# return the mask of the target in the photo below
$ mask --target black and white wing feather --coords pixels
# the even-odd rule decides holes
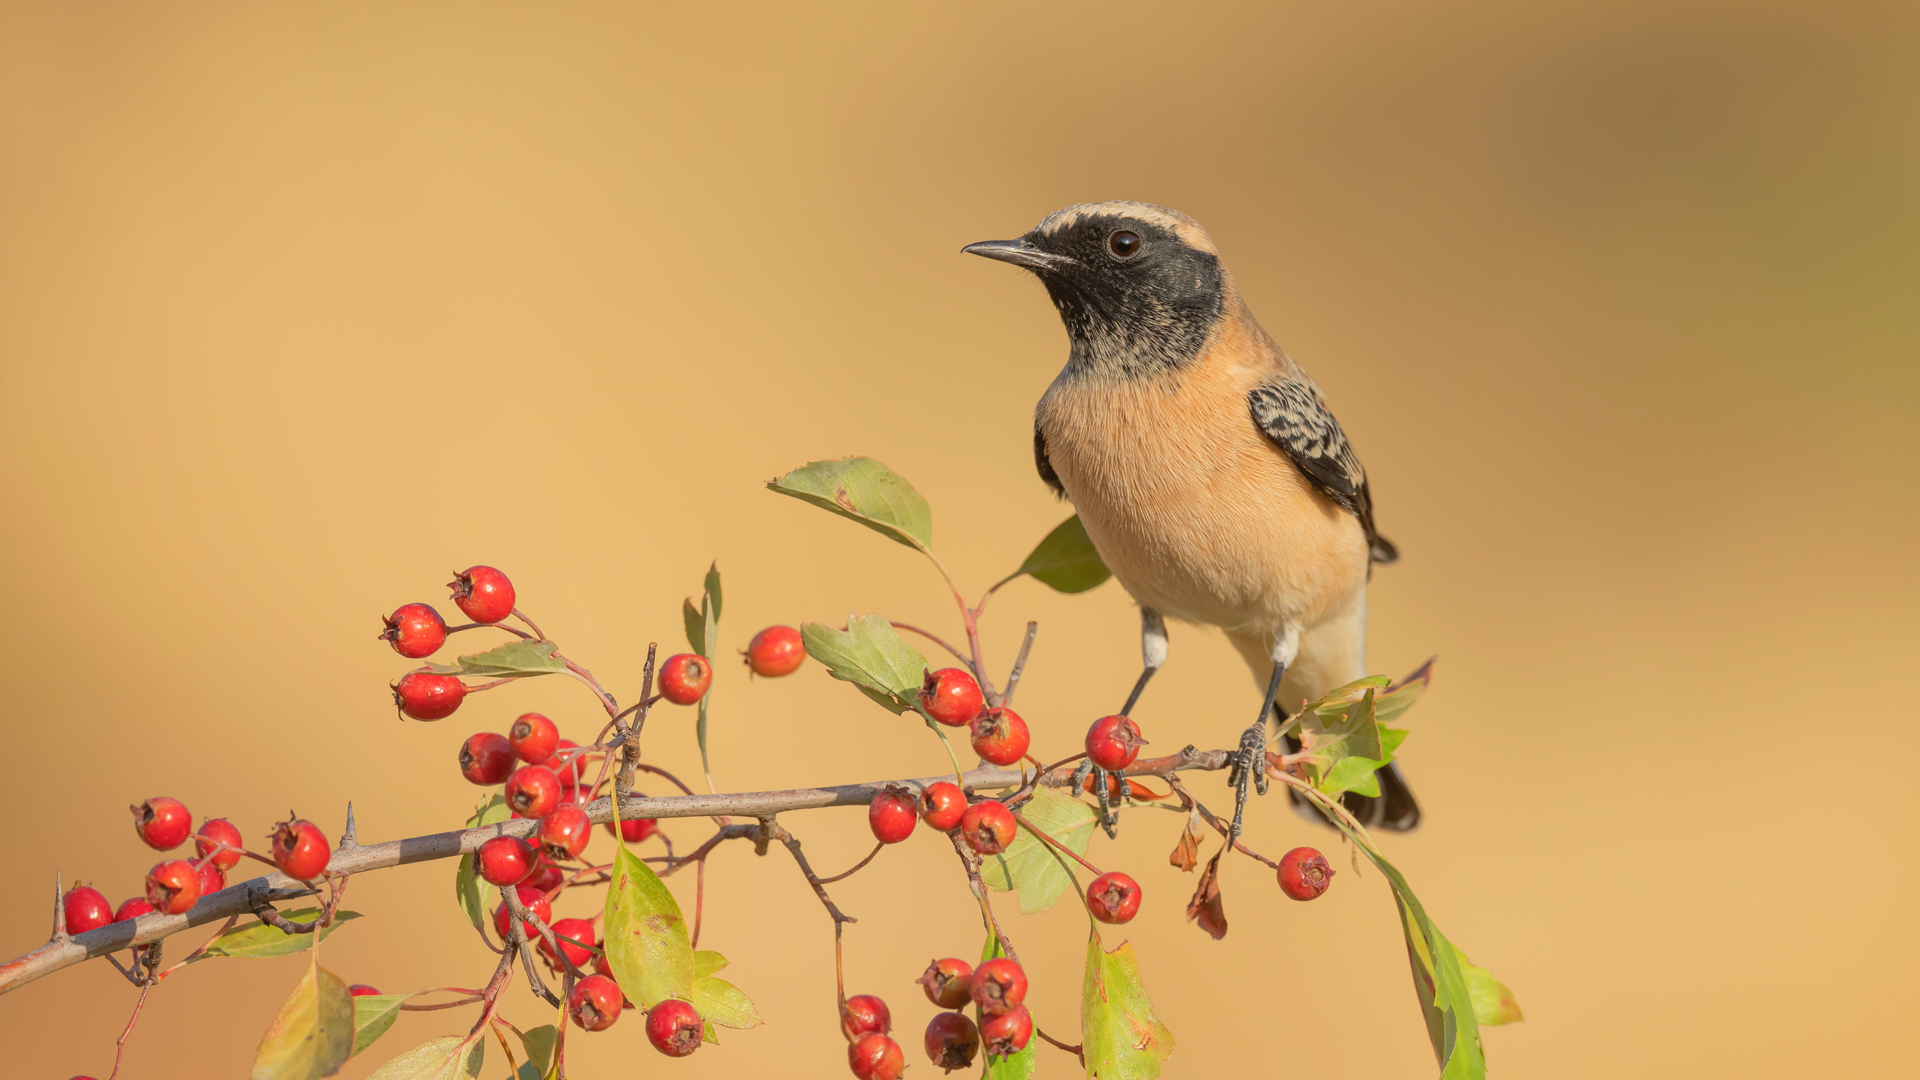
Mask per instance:
[[[1310,380],[1297,375],[1262,384],[1248,393],[1253,420],[1272,441],[1285,451],[1305,476],[1330,499],[1359,518],[1369,542],[1372,562],[1387,564],[1398,560],[1397,547],[1376,532],[1369,488],[1365,472],[1339,424]]]

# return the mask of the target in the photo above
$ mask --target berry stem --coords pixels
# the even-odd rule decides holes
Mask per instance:
[[[1012,817],[1024,829],[1053,848],[1071,857],[1097,876],[1105,873],[1070,849],[1065,846],[1045,832],[1035,827],[1017,811],[1012,811]]]
[[[448,635],[467,630],[483,628],[493,628],[507,632],[523,640],[533,640],[532,636],[515,628],[499,623],[484,623],[473,622],[445,628]]]
[[[886,845],[882,843],[876,843],[874,850],[848,870],[836,875],[820,879],[822,885],[834,883],[850,877],[869,864]]]
[[[944,640],[926,630],[913,625],[889,620],[891,625],[896,629],[908,631],[924,637],[945,649],[963,663],[970,663],[966,655]]]
[[[125,1045],[140,1017],[149,992],[153,985],[152,981],[141,985],[140,994],[128,1023],[116,1041],[116,1053],[114,1067],[107,1080],[116,1080]]]
[[[535,636],[535,640],[548,640],[537,624],[520,610],[516,608],[512,610],[511,615],[527,625],[532,631]]]

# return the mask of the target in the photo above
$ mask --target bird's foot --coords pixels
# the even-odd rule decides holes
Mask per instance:
[[[1230,830],[1230,842],[1237,840],[1242,831],[1242,821],[1250,787],[1265,795],[1268,790],[1268,779],[1265,772],[1266,720],[1263,712],[1262,718],[1243,733],[1230,770],[1228,782],[1235,790],[1235,808]]]
[[[1083,759],[1072,775],[1070,782],[1072,791],[1079,792],[1087,789],[1089,778],[1100,807],[1099,823],[1110,838],[1117,838],[1117,817],[1113,811],[1112,791],[1115,779],[1119,780],[1122,801],[1127,800],[1129,790],[1123,777],[1094,765],[1091,761]]]

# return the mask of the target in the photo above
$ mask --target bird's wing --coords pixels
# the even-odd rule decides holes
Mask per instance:
[[[1036,467],[1040,477],[1056,496],[1064,498],[1066,494],[1063,486],[1049,459],[1045,437],[1036,421],[1034,429],[1034,440],[1033,444]]]
[[[1316,386],[1302,375],[1294,374],[1263,383],[1249,392],[1250,411],[1257,426],[1292,459],[1301,472],[1326,496],[1359,518],[1369,542],[1372,562],[1387,564],[1398,560],[1397,548],[1375,530],[1369,485],[1362,466],[1335,417],[1330,413]]]

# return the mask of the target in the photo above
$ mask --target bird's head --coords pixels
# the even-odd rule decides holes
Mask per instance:
[[[1182,213],[1145,203],[1109,202],[1074,205],[1054,213],[1018,239],[974,243],[963,251],[1025,267],[1041,279],[1059,311],[1072,342],[1068,372],[1113,377],[1139,377],[1177,369],[1195,359],[1226,307],[1227,281],[1212,240],[1196,222]]]

